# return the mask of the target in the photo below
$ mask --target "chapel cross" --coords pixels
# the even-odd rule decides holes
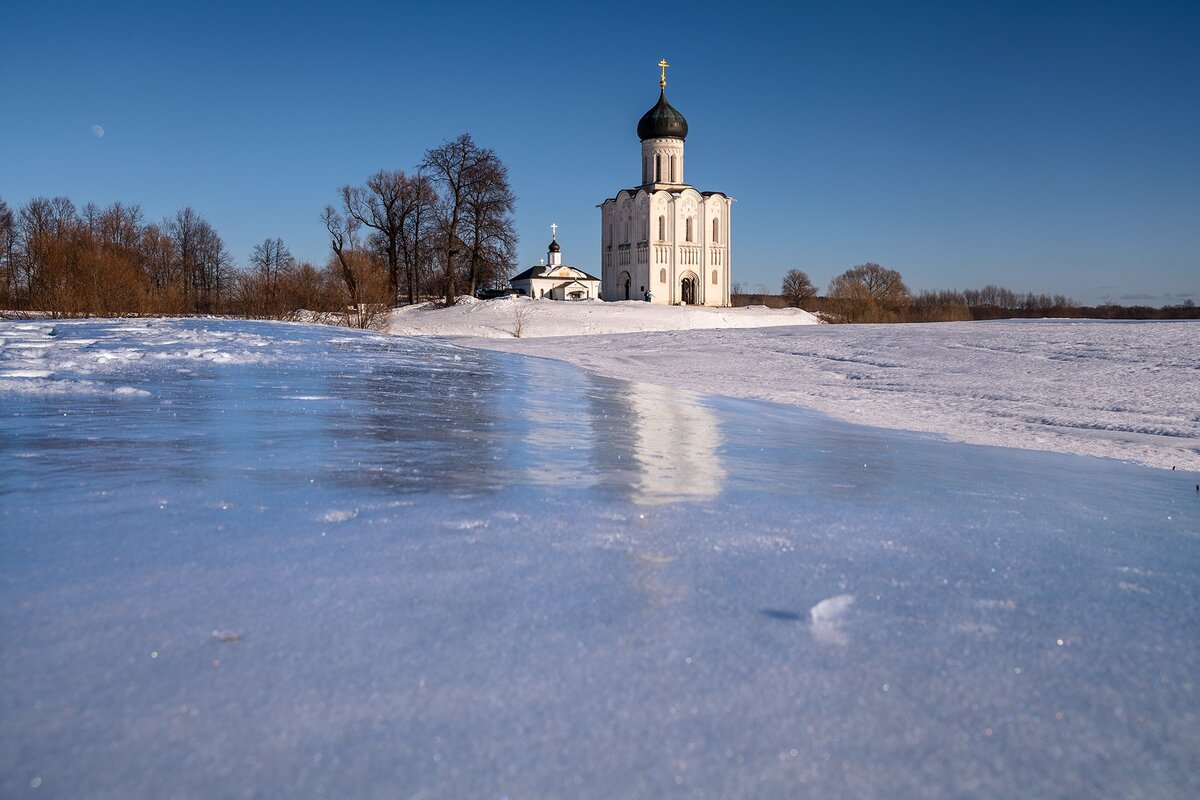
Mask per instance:
[[[552,239],[556,238],[556,231],[557,225],[552,223],[551,227],[552,229]]]
[[[660,87],[665,89],[666,81],[665,76],[665,72],[666,68],[670,66],[665,59],[661,59],[658,65],[661,69]]]

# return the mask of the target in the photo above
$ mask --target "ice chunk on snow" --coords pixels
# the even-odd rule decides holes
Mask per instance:
[[[50,370],[28,369],[20,369],[16,370],[11,370],[0,372],[0,377],[7,378],[45,378],[49,377],[53,374]]]
[[[814,624],[831,624],[838,623],[855,601],[855,596],[848,594],[843,594],[822,600],[810,609],[810,618]]]
[[[843,645],[848,644],[848,637],[842,629],[842,625],[846,614],[855,602],[855,596],[848,594],[841,594],[821,601],[810,609],[811,631],[816,640],[832,644]]]

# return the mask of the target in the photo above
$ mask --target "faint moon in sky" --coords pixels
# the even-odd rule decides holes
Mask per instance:
[[[103,138],[105,132],[103,127],[97,124],[91,125],[91,130],[94,136],[98,138]]]

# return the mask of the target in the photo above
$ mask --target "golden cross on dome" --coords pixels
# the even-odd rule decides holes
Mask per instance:
[[[661,69],[660,87],[665,89],[666,81],[665,76],[665,72],[666,68],[670,66],[665,59],[661,59],[658,65]]]

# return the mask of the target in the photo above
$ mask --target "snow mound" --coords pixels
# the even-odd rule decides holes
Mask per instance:
[[[715,308],[695,306],[667,306],[635,301],[606,302],[597,300],[568,302],[509,297],[483,301],[464,296],[454,307],[444,307],[426,303],[402,307],[392,312],[385,330],[396,335],[498,338],[539,338],[561,336],[708,329],[751,328],[820,324],[817,317],[799,309],[769,309],[761,306],[737,308]]]

